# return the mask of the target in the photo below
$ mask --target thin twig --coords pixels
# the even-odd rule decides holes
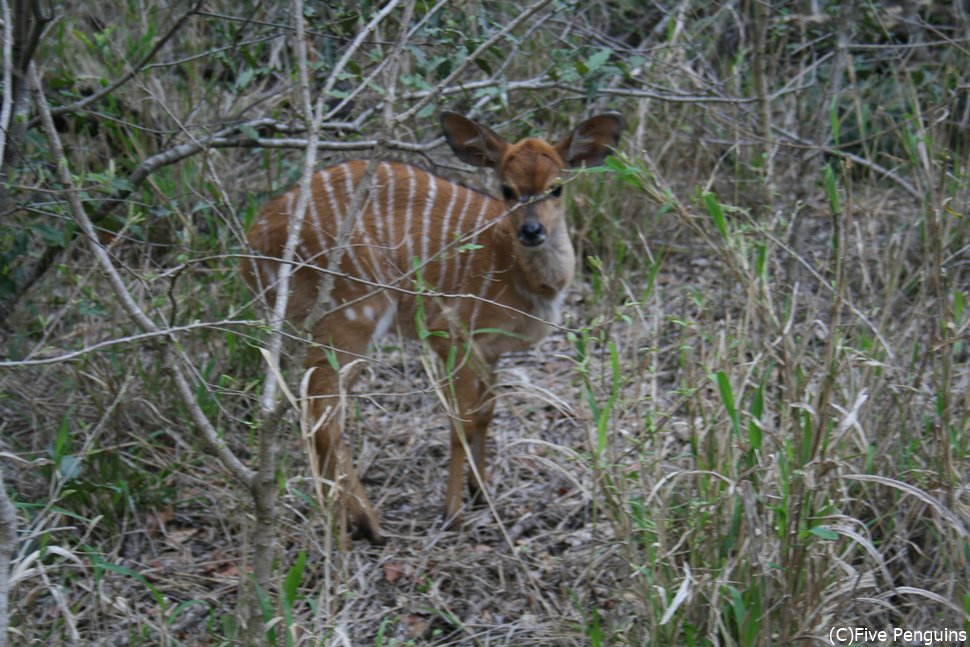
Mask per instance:
[[[115,346],[130,344],[161,337],[168,337],[174,334],[199,329],[220,329],[230,326],[257,326],[262,324],[262,320],[240,320],[228,319],[218,321],[193,323],[181,326],[176,326],[138,334],[104,340],[74,351],[55,356],[33,359],[0,361],[0,368],[15,368],[55,364],[73,360],[103,349]]]

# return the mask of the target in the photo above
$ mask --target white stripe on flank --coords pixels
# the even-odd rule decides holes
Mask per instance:
[[[317,202],[314,198],[309,201],[309,210],[313,228],[315,233],[318,245],[317,253],[312,256],[314,260],[324,255],[328,247],[325,241],[323,227],[319,217]]]
[[[476,244],[481,232],[481,228],[482,228],[489,203],[488,199],[483,199],[481,208],[476,218],[473,230],[475,232],[470,243]]]
[[[366,196],[362,196],[362,203],[358,208],[358,213],[353,216],[354,220],[352,229],[352,233],[348,240],[349,244],[348,253],[359,277],[368,279],[372,275],[367,273],[364,261],[358,259],[356,246],[361,245],[366,245],[367,234],[363,215]],[[347,164],[342,164],[345,180],[345,205],[348,210],[351,205],[355,189],[351,167]]]
[[[442,250],[460,236],[462,229],[462,223],[469,209],[472,199],[476,194],[471,190],[463,188],[465,199],[461,210],[454,228],[451,227],[450,218],[446,220],[443,226],[442,239]],[[459,284],[460,274],[460,255],[455,246],[448,251],[447,259],[442,269],[442,280],[446,276],[447,264],[453,256],[455,266],[453,279],[451,285],[446,287],[447,291],[451,291],[456,290]]]
[[[371,338],[373,342],[376,341],[383,337],[388,331],[395,317],[397,308],[397,303],[391,299],[381,314],[381,315],[376,325],[375,330]]]
[[[445,209],[444,218],[439,222],[446,223],[450,218],[457,199],[459,188],[456,184],[450,183],[446,183],[450,191],[450,199]],[[442,234],[442,239],[434,253],[441,261],[442,257],[442,251],[447,243],[444,239],[446,235]],[[444,278],[443,273],[439,273],[439,282]],[[444,231],[446,227],[444,224],[441,229]],[[442,265],[440,269],[444,269]]]
[[[489,200],[483,196],[479,196],[481,200],[481,207],[473,225],[467,229],[462,229],[461,234],[463,238],[471,232],[476,232],[472,236],[468,243],[472,245],[476,245],[480,234],[479,230],[484,222],[484,217],[487,211],[489,204]],[[473,249],[461,255],[464,258],[460,258],[458,276],[459,278],[463,276],[469,277],[473,268],[473,261],[477,252]],[[462,266],[467,266],[468,269],[462,269]]]
[[[413,167],[406,165],[408,177],[408,197],[406,205],[405,218],[403,237],[406,244],[406,256],[403,269],[406,271],[410,270],[413,253],[413,236],[412,227],[413,209],[416,185],[416,180]]]
[[[363,228],[364,234],[364,244],[368,246],[371,270],[374,278],[382,284],[387,284],[387,280],[382,270],[384,253],[383,248],[387,248],[387,242],[384,233],[385,218],[390,217],[390,210],[385,215],[381,210],[381,199],[382,191],[388,191],[393,188],[393,181],[392,168],[385,162],[381,162],[375,171],[374,178],[371,188],[370,209],[370,216],[373,222],[373,238],[369,235],[366,227]],[[380,184],[380,173],[383,168],[386,178],[384,185]]]
[[[357,243],[351,238],[346,246],[345,257],[348,258],[354,269],[354,275],[361,278],[366,278],[369,276],[364,269],[357,256],[356,249]]]
[[[420,258],[422,263],[427,262],[428,258],[429,233],[430,225],[430,215],[435,203],[437,186],[437,181],[435,177],[427,173],[425,176],[428,182],[428,191],[425,206],[422,217],[421,246],[421,254]]]
[[[380,196],[381,185],[380,184],[380,171],[386,167],[386,163],[381,163],[375,171],[374,180],[370,189],[371,193],[372,217],[373,221],[374,237],[378,246],[383,244],[383,223],[381,211]],[[390,177],[390,170],[387,168],[386,172]]]
[[[362,243],[368,255],[369,260],[365,259],[363,262],[369,266],[370,273],[365,276],[374,280],[383,285],[387,285],[387,281],[381,268],[381,256],[377,245],[366,231],[364,231]]]
[[[351,205],[355,191],[351,170],[349,165],[344,164],[340,166],[343,170],[345,179],[345,204],[348,209]],[[355,214],[354,219],[352,232],[358,231],[358,228],[363,226],[362,219],[359,214]],[[350,238],[352,241],[354,238],[353,233]]]
[[[345,175],[349,174],[345,167],[347,166],[342,164],[327,170],[321,171],[323,181],[331,208],[334,222],[339,224],[343,219],[344,215],[338,203],[335,191],[330,181],[330,173],[340,169]],[[366,276],[358,261],[353,245],[353,237],[351,237],[345,250],[344,255],[353,266],[357,275],[362,277]]]
[[[335,194],[333,187],[330,181],[330,173],[332,169],[328,170],[321,170],[319,173],[327,195],[334,223],[339,221],[341,217],[341,213]]]
[[[286,194],[286,203],[285,216],[288,220],[292,215],[295,197],[294,192],[295,191],[291,191]]]
[[[385,219],[388,226],[388,236],[386,240],[380,242],[391,250],[396,249],[395,228],[394,226],[397,215],[394,211],[395,183],[394,168],[389,164],[385,164],[387,175],[387,209],[385,215]],[[392,254],[397,253],[392,251]]]

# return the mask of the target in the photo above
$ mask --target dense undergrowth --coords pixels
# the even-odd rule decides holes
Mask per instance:
[[[250,595],[254,500],[204,443],[161,355],[176,348],[199,410],[246,465],[257,467],[268,326],[238,274],[244,229],[262,200],[299,179],[305,151],[292,40],[293,6],[260,3],[55,5],[33,58],[79,198],[131,294],[164,334],[144,334],[119,302],[75,223],[56,159],[30,96],[6,133],[0,260],[3,364],[0,373],[0,456],[19,527],[11,565],[10,644],[237,644],[256,635],[279,644],[742,645],[893,642],[844,631],[970,631],[968,273],[970,22],[961,3],[616,2],[543,2],[504,38],[495,35],[525,13],[514,2],[400,3],[329,83],[334,66],[381,5],[304,5],[313,95],[327,89],[321,162],[378,154],[415,161],[473,185],[488,179],[464,174],[437,137],[438,109],[472,112],[509,138],[560,133],[584,115],[609,108],[623,113],[629,128],[615,157],[570,179],[567,197],[575,244],[582,260],[562,328],[532,351],[503,360],[493,431],[491,506],[471,511],[465,531],[443,531],[440,517],[449,424],[413,346],[385,345],[363,372],[351,426],[357,461],[392,539],[387,547],[337,551],[327,510],[320,510],[293,412],[286,412],[274,482],[279,499],[271,586],[254,603]],[[409,4],[413,12],[398,76],[384,68]],[[266,632],[246,628],[246,606],[257,604]],[[962,644],[958,634],[940,634],[933,644]],[[385,134],[387,114],[404,116]]]

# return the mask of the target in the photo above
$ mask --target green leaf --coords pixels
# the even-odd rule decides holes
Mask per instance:
[[[737,437],[740,433],[740,419],[735,405],[735,401],[732,388],[729,379],[724,371],[719,371],[714,375],[714,380],[717,385],[724,405],[732,424],[732,433]]]
[[[729,240],[729,227],[725,216],[723,207],[713,192],[706,192],[702,195],[705,207],[715,224],[715,225],[725,240]]]
[[[590,644],[594,647],[600,647],[603,643],[603,637],[598,608],[594,606],[591,610],[591,617],[587,625],[586,632],[590,639]]]
[[[238,127],[238,130],[250,140],[258,140],[260,136],[257,130],[251,126],[247,124],[243,124]]]
[[[837,214],[841,213],[836,174],[832,164],[827,164],[824,173],[824,180],[826,192],[828,197],[833,214]]]
[[[487,61],[482,58],[477,58],[473,61],[479,68],[487,74],[490,75],[492,74],[492,69]]]
[[[33,230],[40,234],[49,245],[59,246],[63,244],[65,237],[64,232],[49,224],[42,223],[34,226]]]
[[[809,529],[810,533],[824,540],[830,541],[834,541],[838,539],[839,535],[827,527],[823,526],[816,526]]]
[[[63,455],[57,463],[57,470],[62,480],[68,482],[75,479],[80,475],[82,462],[80,458],[72,455]]]
[[[287,608],[292,608],[303,574],[306,557],[306,552],[300,549],[296,563],[289,569],[283,584],[284,603]]]
[[[588,58],[585,65],[590,73],[594,72],[603,66],[609,59],[612,54],[612,50],[608,48],[603,48],[598,51]]]
[[[247,87],[255,75],[255,70],[252,68],[245,68],[239,75],[236,82],[236,89],[243,89]]]
[[[760,422],[763,414],[763,394],[765,383],[763,379],[754,393],[750,411],[751,415],[751,419],[748,429],[748,441],[752,449],[756,450],[762,448],[762,430]]]

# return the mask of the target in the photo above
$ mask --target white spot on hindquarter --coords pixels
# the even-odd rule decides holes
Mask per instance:
[[[375,316],[374,308],[368,304],[364,306],[363,311],[364,317],[369,321],[373,321]]]
[[[344,313],[345,317],[348,321],[356,321],[357,317],[357,312],[352,308],[346,308]]]

